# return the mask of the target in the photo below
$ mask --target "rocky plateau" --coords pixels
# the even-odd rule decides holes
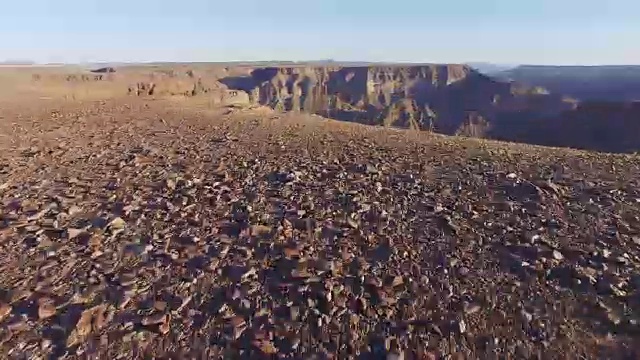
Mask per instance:
[[[286,67],[263,69],[140,67],[67,80],[68,73],[0,73],[3,79],[27,79],[0,97],[0,359],[348,359],[361,360],[508,359],[636,359],[640,357],[640,159],[637,154],[612,154],[528,145],[411,130],[429,115],[435,129],[459,134],[476,129],[457,122],[472,113],[477,123],[497,124],[503,117],[545,104],[565,108],[565,101],[543,91],[494,81],[460,66],[386,67]],[[579,103],[577,109],[564,110],[577,118],[548,127],[546,138],[556,141],[564,125],[613,114],[620,132],[630,127],[635,109],[632,105]],[[363,114],[350,122],[332,120],[316,114],[330,111]],[[363,116],[402,108],[407,120]],[[510,134],[536,135],[524,121]],[[129,83],[145,83],[145,90],[124,92]],[[246,98],[228,84],[247,85]],[[604,128],[584,128],[584,137]],[[445,99],[461,100],[462,110]],[[223,82],[205,74],[217,71]],[[498,94],[503,100],[487,105]]]

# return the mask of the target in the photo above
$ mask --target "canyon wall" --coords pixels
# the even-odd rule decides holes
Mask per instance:
[[[295,66],[259,68],[252,71],[251,76],[221,79],[229,88],[247,91],[252,101],[281,111],[299,111],[313,113],[336,119],[369,124],[435,131],[441,133],[484,137],[498,122],[515,121],[520,117],[549,116],[575,108],[575,101],[547,93],[544,89],[524,87],[513,83],[497,81],[479,73],[467,66],[446,64],[448,65],[395,65],[316,67]]]

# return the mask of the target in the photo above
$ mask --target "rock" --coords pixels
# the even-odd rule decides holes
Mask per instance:
[[[358,229],[359,227],[359,225],[357,221],[351,217],[347,217],[347,221],[348,225],[354,229]]]
[[[466,333],[467,329],[467,326],[464,320],[463,321],[462,319],[458,321],[458,328],[460,333],[462,334]]]
[[[160,312],[164,312],[167,308],[167,303],[168,302],[159,300],[154,302],[154,309],[155,309]]]
[[[175,190],[177,185],[176,181],[172,178],[169,178],[165,180],[166,187],[170,190]]]
[[[464,266],[459,268],[458,273],[460,276],[465,277],[468,275],[469,275],[469,268],[468,268]]]
[[[464,310],[466,314],[470,315],[478,312],[481,310],[481,306],[477,304],[467,304],[469,305],[465,305]]]
[[[531,235],[529,242],[532,244],[534,244],[539,241],[542,237],[540,235],[536,234],[535,233],[532,237]]]
[[[80,207],[73,205],[69,208],[68,213],[68,214],[72,216],[80,213],[83,210]]]
[[[552,254],[554,259],[557,260],[563,260],[564,258],[563,254],[559,251],[554,249]]]
[[[50,298],[45,298],[38,299],[38,316],[40,320],[47,319],[54,316],[57,312],[57,310],[54,301]]]
[[[166,321],[166,322],[161,323],[158,328],[158,330],[161,334],[165,335],[169,333],[170,331],[170,321]]]
[[[233,330],[233,339],[236,340],[243,334],[247,327],[246,321],[242,317],[238,316],[234,316],[228,320]]]
[[[35,233],[39,231],[41,228],[40,226],[36,225],[29,225],[25,227],[25,230],[31,233]]]
[[[290,310],[290,317],[292,321],[298,321],[300,312],[299,308],[297,306],[293,306],[289,308]]]
[[[616,314],[616,313],[612,311],[608,311],[606,314],[608,320],[614,325],[619,325],[622,321],[621,317]]]
[[[432,333],[439,335],[437,336],[443,337],[444,335],[442,331],[438,325],[436,324],[430,324],[429,328]],[[466,326],[465,329],[466,331]]]
[[[279,352],[278,351],[278,350],[271,341],[265,340],[260,340],[262,341],[258,341],[254,342],[254,346],[256,346],[259,350],[261,352],[266,355],[273,355]]]
[[[366,168],[365,166],[366,172],[368,174],[377,174],[378,172],[377,168],[371,164],[366,164]]]
[[[69,336],[67,340],[67,346],[73,346],[85,340],[87,336],[91,333],[94,315],[94,309],[88,309],[83,311],[80,318],[76,324],[74,329]]]
[[[165,314],[161,313],[155,313],[157,314],[150,315],[143,317],[141,323],[143,326],[147,326],[160,324],[165,323],[169,320],[169,316]]]
[[[435,352],[429,351],[427,351],[423,353],[419,359],[420,360],[437,360],[438,358],[438,357]]]
[[[108,226],[113,230],[121,230],[125,228],[126,224],[126,223],[122,218],[118,217],[116,217],[110,222]]]
[[[244,281],[252,277],[257,276],[257,272],[256,268],[249,268],[243,275],[242,273],[241,279]]]
[[[296,248],[285,248],[284,250],[284,254],[287,259],[291,259],[295,257],[299,257],[300,255],[300,251]]]
[[[72,240],[84,233],[85,233],[84,229],[78,229],[70,228],[66,230],[68,231],[67,232],[69,240]]]
[[[391,287],[394,287],[399,286],[404,284],[404,280],[402,276],[394,276],[391,283]]]
[[[12,306],[11,305],[6,303],[0,302],[0,322],[1,322],[7,317],[11,314],[12,310]]]
[[[525,310],[523,309],[522,308],[521,313],[523,319],[526,323],[530,323],[533,319],[533,315]]]
[[[267,226],[261,225],[252,225],[250,231],[252,236],[264,236],[268,235],[272,232],[272,228]]]

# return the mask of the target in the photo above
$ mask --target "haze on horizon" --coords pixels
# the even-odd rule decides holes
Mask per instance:
[[[635,0],[579,0],[515,2],[511,0],[452,0],[447,2],[420,0],[306,0],[263,0],[227,1],[193,0],[174,1],[162,0],[109,1],[81,0],[8,0],[0,14],[0,60],[26,60],[42,63],[185,61],[234,61],[335,59],[341,61],[424,62],[443,63],[484,62],[514,64],[558,64],[573,65],[616,64],[640,64],[640,49],[637,45],[640,29],[637,15],[640,11],[640,3]]]

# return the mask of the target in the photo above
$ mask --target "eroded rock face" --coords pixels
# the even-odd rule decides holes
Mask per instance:
[[[603,101],[599,102],[582,102],[575,110],[567,111],[553,117],[542,119],[528,119],[501,126],[491,133],[491,137],[496,139],[529,143],[550,146],[579,148],[607,152],[637,152],[640,148],[640,142],[637,135],[640,131],[640,102],[623,103]]]
[[[322,67],[277,67],[255,69],[248,78],[227,79],[224,83],[231,88],[247,91],[253,101],[283,111],[304,111],[342,120],[371,124],[435,131],[450,134],[461,134],[475,136],[484,136],[492,126],[492,122],[500,118],[504,120],[523,113],[532,113],[548,116],[574,107],[574,103],[543,91],[494,80],[475,71],[464,65],[392,65],[388,66]]]

